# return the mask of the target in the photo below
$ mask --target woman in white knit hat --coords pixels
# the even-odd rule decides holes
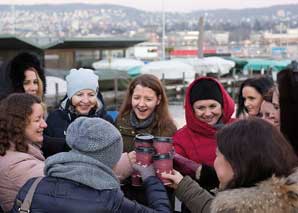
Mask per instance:
[[[63,100],[62,100],[58,109],[50,113],[47,119],[48,126],[45,130],[45,136],[42,149],[46,158],[54,154],[61,152],[69,151],[70,149],[65,140],[65,133],[69,125],[76,119],[81,116],[90,117],[100,117],[112,123],[112,118],[106,113],[102,96],[98,89],[98,77],[92,70],[80,68],[81,69],[72,69],[66,77],[67,85],[67,97]],[[120,166],[125,169],[125,173],[130,171],[130,165],[128,155],[124,153],[123,159],[119,161],[125,164]],[[134,162],[135,154],[131,152],[130,156],[130,160]],[[121,171],[121,176],[124,175]]]

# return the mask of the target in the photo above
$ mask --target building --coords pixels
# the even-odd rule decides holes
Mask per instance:
[[[121,37],[95,38],[71,38],[57,41],[44,46],[40,46],[28,40],[11,35],[0,35],[0,63],[3,63],[9,60],[20,52],[32,52],[38,55],[46,68],[62,70],[66,70],[78,67],[91,67],[91,65],[94,61],[114,57],[125,57],[127,48],[128,48],[146,40],[143,38],[125,38]]]

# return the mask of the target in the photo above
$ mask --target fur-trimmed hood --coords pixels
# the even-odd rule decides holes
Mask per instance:
[[[37,56],[30,53],[24,52],[23,52],[14,57],[10,62],[8,68],[9,74],[10,76],[13,89],[14,92],[24,92],[23,85],[23,84],[25,77],[24,73],[28,68],[32,67],[37,70],[39,76],[43,83],[43,91],[45,94],[46,82],[44,70]]]
[[[289,176],[285,178],[281,178],[273,177],[260,183],[256,187],[234,189],[225,191],[219,192],[213,201],[211,207],[211,212],[238,212],[245,213],[258,212],[256,213],[262,212],[275,213],[298,212],[298,168],[296,168],[294,172]]]

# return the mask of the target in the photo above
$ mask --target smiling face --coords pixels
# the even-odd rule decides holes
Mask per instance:
[[[41,143],[43,140],[43,131],[47,126],[47,125],[43,117],[44,115],[44,113],[43,108],[41,104],[36,103],[32,105],[32,114],[29,116],[28,123],[25,129],[25,137],[29,142],[34,143]]]
[[[29,69],[27,70],[26,70],[24,74],[25,76],[24,83],[23,81],[23,86],[25,93],[27,93],[33,95],[37,95],[39,87],[37,75],[35,71]]]
[[[261,94],[253,87],[249,86],[245,86],[242,91],[242,95],[244,99],[244,105],[247,110],[248,114],[251,116],[255,116],[259,114],[260,109],[263,99]]]
[[[232,180],[234,176],[234,172],[231,165],[225,158],[223,154],[217,149],[216,152],[216,158],[214,162],[214,167],[218,178],[220,183],[219,188],[222,189]]]
[[[263,101],[261,107],[260,114],[262,115],[262,119],[263,119],[270,123],[276,127],[279,128],[280,126],[280,122],[279,109],[276,109],[274,105],[271,102]]]
[[[78,113],[81,115],[87,115],[93,107],[94,108],[97,104],[96,92],[92,90],[88,89],[84,90],[81,90],[74,95],[72,96],[71,101],[77,113]]]
[[[193,109],[196,117],[197,118],[201,121],[206,123],[212,126],[216,124],[222,115],[222,108],[220,103],[214,100],[210,100],[212,99],[208,100],[199,100],[193,103]]]
[[[140,120],[144,120],[148,118],[152,113],[160,102],[160,97],[157,97],[155,91],[148,87],[144,87],[140,85],[137,85],[134,90],[132,96],[131,105],[132,103],[132,109],[136,115],[136,117]]]

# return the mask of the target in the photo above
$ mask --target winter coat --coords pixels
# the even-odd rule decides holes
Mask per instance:
[[[218,179],[215,171],[213,167],[213,163],[215,159],[216,155],[216,140],[215,136],[217,128],[208,124],[197,119],[193,110],[190,100],[190,92],[193,86],[197,84],[197,82],[203,79],[209,79],[215,81],[218,85],[221,91],[223,103],[223,114],[221,118],[223,125],[228,123],[232,121],[231,117],[234,111],[234,102],[225,90],[222,85],[213,78],[204,77],[198,79],[191,83],[186,92],[185,105],[185,111],[186,125],[182,128],[177,131],[173,137],[174,142],[173,144],[176,152],[181,155],[197,163],[202,165],[198,182],[201,186],[208,190],[210,190],[218,186]],[[185,166],[179,166],[183,170],[177,169],[183,174]]]
[[[10,94],[14,92],[13,91],[11,80],[8,72],[7,71],[8,62],[5,62],[0,65],[0,101],[6,97]]]
[[[44,139],[42,149],[44,156],[47,158],[57,153],[69,151],[70,149],[65,140],[65,135],[67,128],[78,116],[68,110],[69,108],[69,101],[66,97],[60,104],[60,108],[56,110],[49,114],[47,121],[48,127],[44,131]],[[115,167],[115,172],[120,181],[130,176],[133,170],[127,153],[123,153],[120,160],[118,162]],[[112,118],[107,114],[103,105],[102,109],[97,112],[88,115],[88,117],[100,117],[112,123]],[[98,99],[103,102],[102,96],[98,91]]]
[[[262,213],[268,212],[269,213],[287,213],[298,212],[298,169],[296,169],[290,176],[283,178],[273,176],[266,180],[259,183],[252,187],[226,190],[217,193],[217,194],[214,198],[189,177],[184,177],[181,182],[180,182],[176,191],[176,196],[185,203],[188,208],[194,213],[203,213],[234,212],[249,213],[253,212]]]
[[[182,128],[177,131],[173,137],[175,151],[179,154],[185,157],[198,163],[207,165],[212,166],[215,159],[216,143],[215,135],[217,130],[216,128],[208,124],[197,119],[194,113],[190,100],[190,92],[192,87],[199,81],[203,79],[209,79],[215,81],[218,85],[221,91],[223,100],[223,114],[221,120],[224,124],[228,123],[232,121],[231,117],[234,111],[234,102],[225,90],[222,85],[213,78],[204,77],[196,80],[189,86],[186,92],[185,105],[185,111],[186,125]]]
[[[44,131],[44,140],[42,148],[43,153],[46,158],[57,153],[62,152],[69,151],[70,149],[66,143],[65,139],[65,135],[67,128],[75,119],[80,116],[70,111],[70,101],[67,97],[61,101],[59,109],[52,112],[48,115],[46,122],[48,126]],[[98,91],[98,100],[102,106],[100,109],[93,110],[86,116],[91,117],[99,117],[104,119],[112,123],[114,122],[111,117],[106,113],[104,104],[101,93]]]
[[[149,201],[149,207],[146,207],[134,201],[129,200],[123,196],[123,194],[120,189],[113,189],[97,190],[77,182],[61,178],[49,177],[45,177],[40,182],[34,195],[30,213],[31,212],[53,212],[76,213],[86,212],[90,213],[94,212],[125,212],[129,213],[138,212],[163,212],[165,213],[170,212],[170,206],[169,201],[166,195],[165,189],[161,182],[155,177],[150,177],[145,180],[146,194]],[[23,201],[27,192],[35,179],[30,179],[20,191],[17,197],[12,213],[16,213],[20,206],[18,201]]]
[[[155,136],[172,137],[176,130],[176,126],[172,125],[169,124],[167,128],[165,129],[158,129],[157,126],[156,121],[152,121],[154,122],[148,127],[144,129],[136,129],[131,126],[130,121],[130,116],[129,114],[122,117],[117,117],[115,125],[116,125],[122,136],[123,140],[124,148],[123,146],[124,152],[129,152],[134,150],[134,139],[137,134],[143,133],[147,133]],[[147,200],[145,196],[144,197],[145,192],[145,188],[143,186],[139,187],[135,187],[131,185],[131,179],[128,178],[124,181],[123,182],[122,189],[125,194],[125,196],[131,199],[134,199],[141,203],[146,205],[147,204]],[[167,188],[167,192],[171,200],[171,203],[173,203],[173,198],[175,198],[171,195],[173,194],[172,189]]]
[[[28,153],[19,152],[14,150],[14,147],[7,150],[5,155],[0,157],[0,204],[4,211],[8,211],[12,208],[14,200],[19,190],[26,182],[28,180],[33,177],[43,176],[44,172],[43,173],[44,165],[44,158],[39,148],[29,145]]]
[[[167,128],[165,129],[158,129],[157,126],[157,122],[155,121],[148,127],[144,129],[136,129],[131,126],[130,121],[130,116],[129,114],[122,117],[118,117],[115,124],[118,129],[120,132],[123,138],[124,148],[124,152],[129,152],[134,150],[134,139],[137,134],[143,133],[147,133],[155,136],[172,137],[173,135],[176,131],[176,126],[172,125],[169,124]]]

